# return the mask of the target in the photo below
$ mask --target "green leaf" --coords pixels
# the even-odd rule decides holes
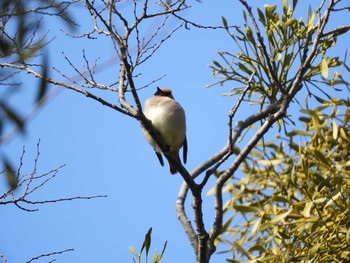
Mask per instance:
[[[149,251],[151,244],[151,239],[152,227],[151,227],[146,234],[144,240],[141,250],[141,254],[144,248],[146,249],[146,259],[148,256]]]
[[[254,72],[251,70],[242,63],[238,63],[238,66],[241,70],[249,75],[250,75]]]
[[[257,9],[259,20],[265,27],[267,25],[266,22],[264,14],[261,9],[257,8]]]
[[[333,118],[332,120],[332,132],[333,138],[335,141],[338,137],[338,130],[339,132],[338,126],[335,120]]]
[[[245,255],[246,257],[251,258],[250,252],[249,254],[239,243],[234,241],[235,242],[233,242],[237,250]]]
[[[167,246],[167,241],[164,242],[166,243],[164,243],[162,251],[160,255],[161,257],[161,259],[163,255]]]
[[[24,124],[23,120],[19,117],[17,113],[6,104],[2,102],[1,101],[0,106],[6,115],[8,119],[14,123],[21,132],[24,132]]]
[[[252,229],[251,231],[252,235],[254,235],[258,232],[261,225],[262,217],[260,217],[254,224]]]
[[[229,227],[233,219],[233,216],[230,216],[229,219],[225,220],[227,221],[223,224],[221,231],[222,233],[226,232],[226,231]]]
[[[273,14],[277,7],[277,5],[266,5],[268,4],[264,5],[266,17],[267,21],[268,20],[272,19]]]
[[[167,245],[167,241],[165,241],[161,254],[158,254],[156,250],[152,258],[152,263],[159,263],[161,260],[163,256]]]
[[[346,241],[349,245],[350,243],[350,228],[347,229],[346,237]]]
[[[288,8],[288,0],[283,0],[283,8],[286,9]]]
[[[297,4],[298,0],[293,0],[292,8],[294,11]]]
[[[8,184],[11,190],[15,190],[17,188],[18,184],[18,179],[14,170],[10,162],[5,159],[3,162],[5,168],[5,172]]]
[[[347,141],[348,142],[350,142],[350,138],[348,137],[346,132],[343,127],[340,127],[339,130],[341,137]]]
[[[253,245],[250,249],[249,247],[249,252],[259,251],[257,252],[261,253],[265,253],[266,252],[266,248],[262,245],[258,244]],[[259,262],[258,260],[257,262]]]
[[[344,115],[344,117],[343,122],[346,123],[350,120],[350,107],[348,107],[345,112]]]
[[[259,210],[257,207],[245,205],[234,205],[233,208],[239,212],[244,213],[253,213],[251,212],[255,213],[260,211]]]
[[[289,215],[293,210],[291,208],[290,210],[277,216],[273,219],[272,218],[271,223],[276,223],[280,221],[283,221],[285,217]]]
[[[247,17],[245,11],[243,9],[243,17],[245,22],[247,22]]]
[[[314,97],[318,102],[322,104],[327,103],[327,101],[316,95],[314,95]]]
[[[269,221],[264,223],[260,226],[260,232],[261,232],[268,228],[272,226],[275,226],[275,224]]]
[[[327,78],[328,78],[329,73],[328,70],[328,63],[326,58],[323,58],[321,62],[321,73],[322,77]]]
[[[320,247],[322,243],[317,243],[310,249],[309,253],[309,257],[312,258],[313,258],[319,249],[319,247]]]
[[[296,26],[298,23],[296,19],[294,18],[290,18],[292,19],[288,19],[285,24],[287,26],[293,28],[295,24]]]
[[[273,196],[272,201],[282,203],[290,203],[290,200],[283,196]]]
[[[302,215],[307,218],[310,217],[310,212],[313,205],[313,203],[314,202],[310,201],[306,203],[303,212],[302,210]]]
[[[221,19],[222,17],[222,22],[225,28],[228,28],[228,24],[226,18],[222,16]]]
[[[43,61],[43,66],[41,74],[44,77],[40,80],[40,84],[39,86],[37,95],[36,100],[36,102],[43,102],[41,101],[45,95],[47,90],[47,86],[48,68],[47,56],[45,55],[44,54]]]
[[[246,35],[248,40],[255,45],[256,42],[253,36],[252,29],[246,24],[245,23]]]
[[[219,68],[222,68],[221,64],[217,61],[215,60],[214,59],[213,64]]]
[[[268,160],[270,159],[264,160],[258,160],[258,163],[264,165],[270,166],[274,166],[284,163],[284,159],[280,158],[282,159],[272,159]]]
[[[328,167],[331,166],[331,165],[329,161],[322,152],[316,149],[314,149],[314,152],[313,152],[316,158],[324,165]]]
[[[287,134],[289,136],[301,135],[306,136],[312,136],[312,134],[306,131],[300,130],[295,129],[295,130],[292,131]]]
[[[314,27],[314,21],[316,17],[316,12],[312,12],[311,6],[309,6],[308,14],[307,25],[307,33],[309,33]]]
[[[131,253],[136,257],[140,257],[139,256],[134,248],[135,247],[129,246],[128,248]]]
[[[10,55],[12,48],[12,47],[6,40],[2,39],[0,39],[0,49],[3,57],[4,56]]]

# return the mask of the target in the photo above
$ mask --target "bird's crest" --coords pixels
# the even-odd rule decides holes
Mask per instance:
[[[169,89],[165,88],[161,88],[157,87],[157,90],[155,94],[153,95],[158,96],[163,96],[168,97],[174,99],[173,94],[172,96],[172,91]]]

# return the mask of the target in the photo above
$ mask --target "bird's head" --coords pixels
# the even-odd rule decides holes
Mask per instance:
[[[172,91],[169,89],[165,88],[161,88],[157,87],[157,90],[154,95],[157,96],[161,96],[168,97],[172,99],[174,99],[173,94],[172,96]]]

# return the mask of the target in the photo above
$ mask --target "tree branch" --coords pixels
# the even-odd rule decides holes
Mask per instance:
[[[68,84],[64,82],[57,81],[53,79],[48,77],[46,78],[42,75],[36,71],[30,68],[26,65],[19,65],[8,63],[0,63],[0,66],[5,67],[18,69],[26,71],[26,72],[31,74],[34,76],[44,80],[51,84],[56,85],[54,86],[59,86],[72,90],[101,103],[103,105],[111,108],[121,113],[132,117],[132,114],[127,111],[124,110],[114,104],[110,103],[102,98],[91,93],[87,91]]]
[[[37,169],[40,152],[39,150],[40,140],[37,144],[37,153],[31,173],[22,175],[22,170],[23,160],[25,153],[25,149],[23,146],[22,154],[20,158],[20,163],[17,170],[16,178],[18,182],[16,189],[10,189],[4,193],[0,197],[0,205],[4,205],[13,204],[23,211],[30,212],[34,212],[39,210],[36,208],[31,208],[31,206],[67,201],[78,200],[76,199],[86,200],[104,197],[108,197],[105,195],[83,196],[79,196],[62,198],[43,200],[38,200],[36,201],[30,200],[30,195],[40,189],[48,182],[56,176],[60,170],[64,165],[58,167],[48,172],[41,174],[37,175]],[[23,189],[22,193],[19,196],[18,194],[21,189]],[[30,208],[23,206],[23,204],[30,206]]]
[[[72,248],[69,249],[66,249],[61,251],[57,251],[48,253],[42,254],[38,256],[34,257],[27,261],[25,262],[27,263],[34,262],[32,261],[38,260],[44,257],[49,257],[55,255],[59,255],[67,252],[71,252],[75,250]]]

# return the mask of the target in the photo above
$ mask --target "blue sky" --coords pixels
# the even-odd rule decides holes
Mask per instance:
[[[132,245],[138,250],[148,229],[153,226],[151,251],[160,250],[164,242],[169,241],[163,262],[195,262],[195,257],[190,244],[177,218],[175,211],[175,202],[182,180],[180,176],[170,176],[168,165],[161,167],[152,149],[143,138],[139,123],[73,91],[63,89],[29,124],[25,134],[16,138],[4,146],[4,151],[14,164],[18,164],[24,144],[26,150],[22,172],[31,173],[36,155],[36,145],[40,138],[40,154],[37,166],[37,174],[44,173],[65,164],[54,179],[32,195],[32,200],[58,199],[73,196],[107,195],[107,197],[90,200],[80,200],[36,206],[40,211],[29,213],[10,205],[0,207],[2,216],[0,250],[10,262],[22,262],[38,255],[71,248],[75,251],[55,256],[58,262],[132,262],[132,255],[127,248]],[[192,27],[188,30],[182,29],[166,42],[153,58],[140,68],[141,75],[136,80],[137,85],[142,86],[166,74],[158,83],[138,92],[142,101],[153,95],[157,86],[170,88],[187,113],[187,135],[189,146],[187,169],[191,170],[221,149],[226,144],[228,113],[230,108],[235,102],[235,98],[221,96],[231,88],[217,86],[207,89],[206,85],[215,81],[208,66],[212,60],[217,59],[216,51],[227,50],[236,52],[234,44],[224,30],[200,30]],[[79,68],[83,60],[82,48],[91,60],[98,58],[101,63],[116,58],[111,43],[107,38],[89,41],[82,39],[71,39],[58,29],[62,26],[56,19],[50,19],[46,25],[50,30],[49,36],[55,38],[49,48],[50,64],[70,77],[76,74],[63,57],[62,52]],[[231,24],[243,25],[242,7],[238,1],[203,1],[203,3],[193,2],[193,6],[185,14],[187,19],[206,25],[221,25],[221,16],[225,16]],[[33,92],[38,80],[25,79],[23,87],[12,99],[12,103],[20,104],[19,112],[26,114],[32,109]],[[119,61],[115,60],[110,66],[105,66],[96,77],[102,84],[110,84],[117,81]],[[72,13],[82,27],[77,33],[92,26],[89,17],[79,8],[75,8]],[[206,197],[204,207],[206,227],[209,228],[214,211],[212,197]],[[113,103],[117,103],[117,93],[100,93]],[[240,118],[251,112],[246,105],[240,112]],[[304,16],[307,10],[303,1],[298,10]],[[223,257],[216,254],[211,262],[223,262]],[[342,41],[338,50],[345,50],[349,41]],[[261,1],[261,10],[265,3],[282,3],[282,1]],[[0,190],[4,189],[5,182],[1,177]],[[174,20],[170,26],[175,27],[179,24]],[[187,213],[192,214],[189,201]],[[47,258],[39,262],[48,262]],[[50,87],[51,92],[57,87]]]

